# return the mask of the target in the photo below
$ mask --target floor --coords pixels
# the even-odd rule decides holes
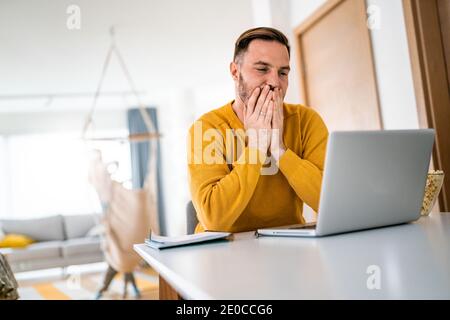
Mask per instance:
[[[19,285],[19,289],[20,300],[91,300],[95,299],[96,293],[101,286],[103,281],[104,274],[107,268],[107,263],[97,263],[88,265],[68,267],[63,275],[63,269],[53,269],[29,272],[17,273],[15,276]],[[139,267],[134,274],[136,279],[137,285],[141,292],[141,300],[155,300],[159,298],[158,289],[158,276],[156,272],[149,267]],[[108,291],[103,294],[102,300],[122,300],[124,291],[123,274],[118,274],[114,279],[111,284]],[[126,300],[135,300],[136,298],[130,284],[129,283]]]

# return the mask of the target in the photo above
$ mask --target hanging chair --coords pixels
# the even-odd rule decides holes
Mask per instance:
[[[93,141],[122,141],[126,140],[133,144],[146,141],[150,143],[146,175],[143,188],[130,190],[125,188],[121,183],[113,181],[104,164],[98,162],[91,167],[100,178],[95,179],[95,175],[91,174],[91,182],[96,190],[104,208],[104,214],[101,221],[105,227],[105,236],[103,248],[106,260],[117,272],[131,273],[142,259],[133,251],[133,245],[137,243],[143,243],[148,236],[150,231],[159,234],[158,204],[157,199],[156,177],[157,145],[156,140],[160,135],[156,132],[154,124],[141,102],[127,67],[121,54],[114,42],[114,29],[111,27],[111,44],[104,63],[102,72],[90,111],[85,122],[82,133],[82,137],[86,142]],[[138,101],[140,113],[148,132],[124,137],[97,138],[94,136],[88,136],[88,130],[93,124],[93,117],[98,97],[99,97],[104,77],[108,68],[110,60],[114,53],[117,58],[134,95]]]

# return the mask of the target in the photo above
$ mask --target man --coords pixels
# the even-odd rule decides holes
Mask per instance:
[[[193,204],[196,210],[199,221],[195,232],[215,231],[242,232],[267,227],[293,224],[305,222],[302,214],[304,202],[317,211],[318,207],[328,131],[320,116],[313,110],[304,106],[283,103],[288,86],[290,48],[287,38],[277,29],[262,27],[247,30],[236,41],[233,61],[230,65],[230,71],[235,84],[236,98],[224,106],[202,116],[190,129],[188,143],[189,181]],[[236,147],[242,146],[236,153]]]

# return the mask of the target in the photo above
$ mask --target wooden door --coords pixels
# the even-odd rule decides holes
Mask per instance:
[[[420,127],[425,128],[435,128],[436,136],[433,152],[433,165],[435,169],[443,170],[445,174],[444,183],[439,199],[440,211],[450,211],[450,0],[403,0],[403,5],[409,46]]]
[[[438,0],[437,5],[439,17],[440,26],[442,42],[444,51],[444,59],[446,64],[447,78],[447,85],[450,93],[450,0]]]
[[[370,36],[367,25],[366,6],[364,0],[333,0],[327,2],[295,30],[299,61],[301,92],[303,103],[317,110],[324,120],[329,130],[354,130],[381,129],[382,125]]]

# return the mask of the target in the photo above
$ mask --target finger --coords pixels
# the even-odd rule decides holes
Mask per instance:
[[[275,100],[277,104],[281,104],[282,100],[282,98],[281,89],[277,89],[276,91]]]
[[[254,110],[255,104],[257,100],[261,90],[258,86],[257,88],[254,89],[254,90],[248,101],[246,110],[247,112],[246,116],[249,117],[253,114]]]
[[[263,111],[261,110],[264,104],[268,94],[270,90],[270,87],[267,85],[265,85],[259,97],[255,108],[254,113],[259,116],[259,114]]]
[[[264,120],[267,115],[268,111],[268,109],[269,105],[272,100],[273,96],[273,92],[271,91],[267,96],[265,100],[261,110],[260,113],[260,118],[261,116]]]
[[[270,124],[272,120],[273,116],[274,106],[274,101],[272,100],[270,100],[268,107],[268,109],[265,118],[265,122],[268,124]]]
[[[277,89],[276,96],[275,94],[275,99],[274,99],[276,103],[275,104],[277,110],[276,111],[277,115],[281,117],[283,114],[283,105],[282,98],[281,89]]]
[[[274,101],[275,108],[277,106],[278,102],[278,88],[275,88],[273,91],[273,96],[272,100]]]

